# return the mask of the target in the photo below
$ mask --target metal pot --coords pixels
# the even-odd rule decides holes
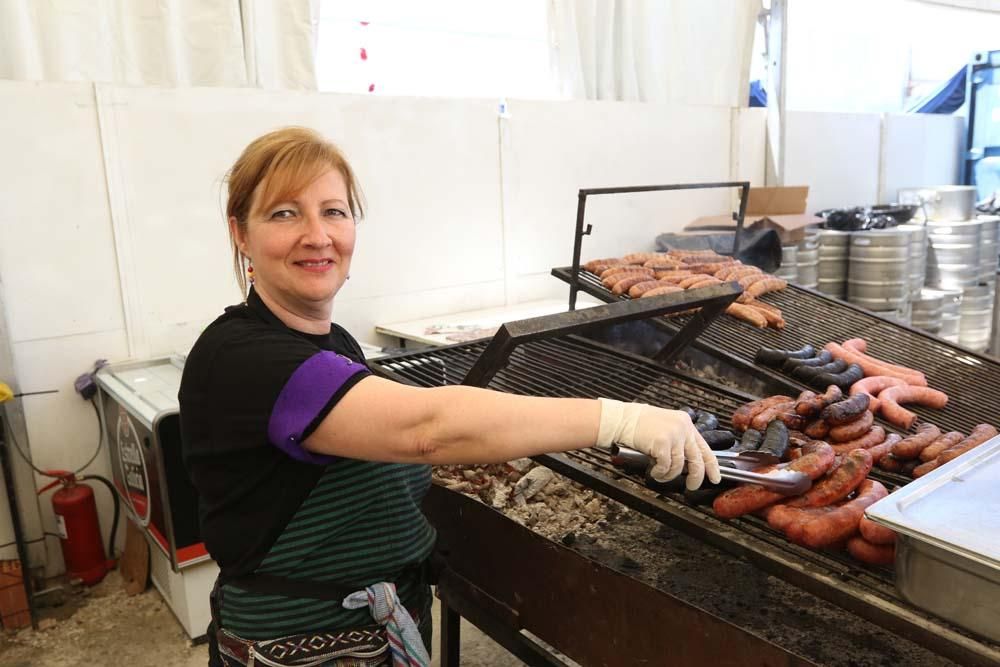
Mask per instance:
[[[899,203],[918,204],[922,206],[928,220],[942,220],[963,221],[972,219],[975,214],[976,187],[952,185],[921,188],[903,189],[899,191]]]

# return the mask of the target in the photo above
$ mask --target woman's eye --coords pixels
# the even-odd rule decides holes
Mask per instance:
[[[289,209],[282,209],[274,212],[270,215],[270,219],[274,220],[283,219],[287,219],[291,218],[295,216],[295,212]]]
[[[331,208],[326,210],[325,214],[329,216],[347,218],[347,214],[344,210],[336,208]]]

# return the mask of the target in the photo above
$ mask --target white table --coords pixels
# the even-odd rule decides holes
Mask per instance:
[[[426,345],[441,346],[492,337],[502,323],[565,312],[568,310],[568,298],[559,298],[534,301],[500,307],[455,313],[418,320],[380,325],[376,325],[375,332],[397,338],[401,347],[405,347],[408,340]],[[577,308],[581,309],[604,304],[582,293],[577,296]]]

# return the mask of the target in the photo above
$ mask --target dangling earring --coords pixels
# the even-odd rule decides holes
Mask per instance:
[[[251,286],[255,283],[254,269],[252,265],[253,264],[249,264],[246,270],[248,282],[249,282]]]

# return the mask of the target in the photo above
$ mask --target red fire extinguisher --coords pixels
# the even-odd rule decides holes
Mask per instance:
[[[39,495],[58,485],[63,485],[52,497],[53,508],[59,527],[61,548],[68,574],[71,579],[81,579],[86,586],[99,583],[113,564],[108,562],[102,542],[94,493],[89,485],[79,483],[74,472],[60,471],[46,471],[59,478],[37,491]]]

